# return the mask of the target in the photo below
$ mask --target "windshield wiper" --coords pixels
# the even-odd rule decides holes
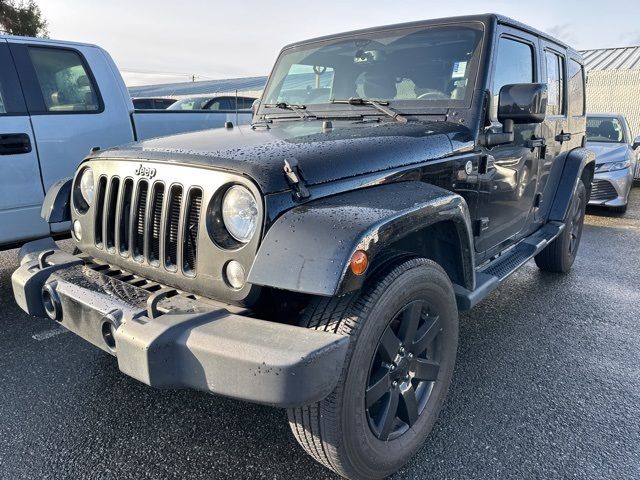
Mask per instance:
[[[372,106],[382,113],[401,123],[406,123],[409,121],[403,115],[388,107],[389,103],[388,101],[379,101],[357,97],[353,97],[345,100],[341,99],[331,99],[331,104],[365,105]]]
[[[269,108],[275,108],[287,110],[291,110],[303,119],[306,119],[311,117],[306,111],[306,105],[298,104],[290,104],[286,102],[278,102],[280,103],[269,104],[265,104],[264,107]]]

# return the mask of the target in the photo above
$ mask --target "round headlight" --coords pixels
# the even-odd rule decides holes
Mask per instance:
[[[222,215],[224,224],[229,234],[239,242],[246,243],[250,241],[256,230],[258,218],[258,210],[256,201],[252,194],[244,187],[240,186],[233,186],[227,190],[224,196],[222,204]]]
[[[94,200],[95,192],[94,181],[94,177],[93,172],[91,168],[85,168],[81,175],[79,185],[80,192],[84,201],[85,201],[88,206],[92,206]]]

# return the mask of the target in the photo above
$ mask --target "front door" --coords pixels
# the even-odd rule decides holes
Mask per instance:
[[[0,217],[0,245],[5,245],[31,238],[48,236],[49,232],[48,224],[39,216],[44,197],[44,193],[33,131],[11,55],[6,40],[0,40]]]
[[[478,226],[476,230],[476,251],[481,252],[489,252],[495,248],[499,249],[521,237],[533,220],[538,179],[540,148],[532,147],[531,140],[540,136],[541,125],[532,124],[514,125],[515,138],[514,142],[484,150],[484,165],[480,177],[480,197]],[[501,87],[508,84],[530,83],[539,81],[538,59],[536,53],[537,38],[519,31],[502,27],[492,68],[490,122],[487,131],[496,132],[502,131],[502,125],[497,119],[498,98]]]

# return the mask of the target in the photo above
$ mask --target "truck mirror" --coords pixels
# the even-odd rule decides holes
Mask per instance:
[[[637,136],[634,140],[632,145],[632,149],[635,150],[639,148],[640,146],[640,136]]]
[[[259,108],[260,104],[260,99],[257,99],[253,101],[252,105],[251,110],[254,116],[256,114]]]
[[[502,87],[499,94],[498,111],[498,119],[503,125],[507,121],[511,121],[515,124],[523,124],[540,123],[544,121],[547,104],[547,85],[540,83],[532,83],[528,84],[510,84]]]

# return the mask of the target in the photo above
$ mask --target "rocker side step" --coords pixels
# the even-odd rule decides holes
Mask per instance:
[[[484,299],[513,273],[541,251],[564,230],[564,222],[550,222],[530,236],[522,240],[513,247],[477,269],[476,274],[476,286],[473,292],[455,284],[454,289],[459,310],[468,310]]]

